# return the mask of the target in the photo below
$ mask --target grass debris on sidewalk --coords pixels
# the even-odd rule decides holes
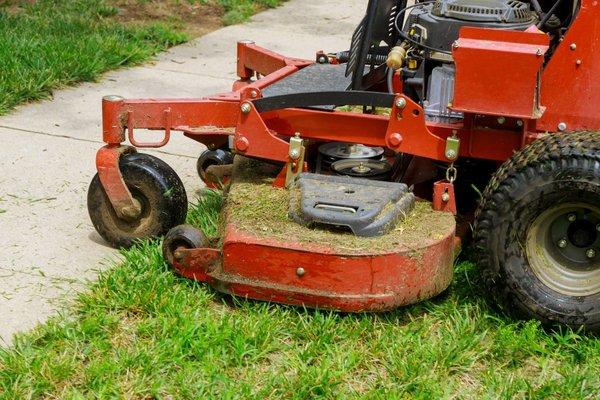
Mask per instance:
[[[95,81],[103,72],[124,66],[136,65],[148,60],[156,53],[227,24],[241,22],[257,11],[278,5],[282,0],[0,0],[0,115],[5,114],[19,104],[50,97],[53,90],[80,82]]]
[[[124,262],[101,275],[86,293],[79,296],[73,310],[17,337],[13,348],[0,350],[0,399],[57,398],[63,399],[96,398],[181,399],[203,398],[308,399],[318,398],[419,399],[459,398],[522,399],[596,399],[600,397],[600,340],[567,330],[556,333],[546,332],[535,322],[518,322],[492,310],[484,300],[473,265],[467,261],[457,264],[455,280],[447,293],[437,299],[383,314],[345,314],[276,305],[222,296],[207,286],[176,277],[163,262],[159,242],[145,242],[124,253]],[[189,222],[200,225],[210,234],[216,233],[220,195],[209,192],[190,213]]]

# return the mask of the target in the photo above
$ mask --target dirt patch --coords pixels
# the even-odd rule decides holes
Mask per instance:
[[[211,2],[203,3],[184,0],[110,0],[105,3],[98,5],[98,14],[106,18],[113,19],[124,24],[140,24],[156,22],[161,22],[173,25],[179,30],[186,33],[191,38],[200,36],[215,30],[223,26],[222,18],[225,13],[224,9],[217,4]],[[24,11],[25,6],[35,4],[38,0],[0,0],[2,11],[10,15],[14,15]]]
[[[192,5],[187,1],[161,0],[151,0],[147,1],[133,0],[114,0],[110,3],[115,6],[118,10],[114,18],[121,22],[130,23],[164,22],[174,24],[183,31],[192,37],[197,37],[220,28],[223,24],[221,19],[224,11],[221,7],[215,4],[202,4],[194,2]]]
[[[259,238],[269,238],[286,242],[325,244],[337,251],[349,254],[358,254],[366,252],[385,253],[399,249],[410,250],[418,255],[420,249],[442,238],[449,233],[454,225],[454,217],[448,213],[433,211],[428,202],[417,202],[413,211],[388,234],[372,238],[359,237],[345,231],[302,226],[292,221],[288,216],[290,194],[288,190],[273,188],[272,183],[277,169],[259,161],[236,157],[233,180],[226,199],[223,220],[233,224],[238,228]]]

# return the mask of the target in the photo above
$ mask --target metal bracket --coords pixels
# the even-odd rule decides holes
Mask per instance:
[[[455,161],[458,158],[460,149],[460,139],[454,134],[453,136],[449,136],[446,140],[445,153],[444,153],[446,158],[451,161]]]
[[[300,137],[300,133],[296,133],[294,137],[290,138],[288,155],[290,160],[288,162],[286,168],[287,168],[286,173],[285,187],[289,188],[290,186],[300,174],[303,169],[305,153],[305,148],[303,144],[303,141]]]
[[[134,134],[133,111],[129,110],[127,113],[127,126],[128,138],[131,144],[137,147],[142,148],[157,148],[165,146],[169,142],[170,138],[172,121],[171,122],[172,116],[170,108],[166,108],[163,112],[164,118],[164,127],[165,127],[163,139],[159,142],[139,142],[135,139]]]
[[[100,181],[108,198],[118,217],[126,220],[131,219],[135,219],[141,214],[141,205],[132,195],[124,181],[119,166],[119,161],[121,156],[135,151],[135,149],[129,146],[109,146],[102,147],[97,153],[96,158],[96,165]]]
[[[457,210],[455,194],[454,187],[453,183],[446,180],[440,180],[442,181],[435,182],[434,185],[433,201],[432,206],[434,210],[452,213],[453,215],[457,215]]]

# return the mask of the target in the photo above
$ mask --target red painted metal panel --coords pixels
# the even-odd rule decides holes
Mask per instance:
[[[227,230],[222,251],[223,259],[221,269],[209,274],[221,283],[216,286],[229,293],[257,299],[348,311],[384,311],[432,297],[442,291],[450,284],[454,255],[454,228],[449,229],[440,240],[425,239],[419,249],[395,248],[386,253],[342,254],[322,245],[278,241],[274,239],[261,239],[237,230],[231,224]],[[298,275],[298,268],[303,268],[303,273]]]
[[[557,131],[560,123],[565,123],[565,130],[572,131],[588,129],[600,130],[600,3],[596,0],[582,0],[580,9],[574,21],[543,72],[542,79],[541,101],[548,108],[536,126],[537,130],[542,132],[546,131],[553,132]]]
[[[463,112],[505,116],[532,119],[539,118],[543,111],[539,104],[539,77],[545,54],[549,47],[549,39],[544,33],[537,31],[510,31],[493,29],[463,28],[458,39],[453,48],[453,55],[456,66],[456,78],[452,109]]]

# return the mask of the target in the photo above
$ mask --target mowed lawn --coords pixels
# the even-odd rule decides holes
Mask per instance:
[[[519,322],[491,307],[480,284],[475,266],[464,254],[457,264],[453,284],[445,294],[433,300],[385,314],[345,314],[262,303],[220,295],[208,287],[178,277],[169,270],[160,253],[160,241],[142,243],[123,253],[124,261],[105,272],[61,314],[31,332],[20,335],[12,348],[0,349],[0,399],[86,399],[91,398],[160,399],[233,398],[277,399],[281,398],[304,399],[322,398],[425,399],[451,398],[600,399],[600,339],[569,330],[546,332],[535,322]],[[257,10],[276,5],[279,0],[126,0],[120,1],[83,0],[0,0],[0,115],[18,104],[51,96],[52,90],[74,83],[98,79],[104,71],[148,61],[155,53],[193,37],[183,18],[146,18],[124,23],[121,7],[137,5],[151,9],[160,4],[185,7],[211,7],[224,24],[242,21]],[[217,192],[208,192],[190,212],[188,221],[215,235],[221,198]]]
[[[155,54],[171,46],[185,42],[196,34],[212,30],[221,25],[241,22],[257,11],[278,5],[282,0],[0,0],[0,115],[7,113],[17,105],[26,102],[50,97],[54,89],[79,82],[94,81],[105,71],[119,67],[135,65],[148,60]]]
[[[474,265],[467,261],[458,262],[452,287],[443,295],[431,301],[383,314],[346,314],[269,304],[224,296],[205,286],[178,277],[169,270],[160,254],[160,242],[146,242],[124,253],[124,262],[103,273],[87,292],[79,296],[74,306],[34,331],[18,337],[13,348],[0,351],[0,397],[8,399],[37,398],[77,399],[84,398],[167,399],[280,399],[347,398],[392,399],[484,398],[493,399],[598,399],[600,395],[600,340],[570,331],[546,332],[535,322],[518,322],[490,308],[481,289]],[[215,234],[221,196],[209,191],[190,212],[189,221],[211,234]]]

